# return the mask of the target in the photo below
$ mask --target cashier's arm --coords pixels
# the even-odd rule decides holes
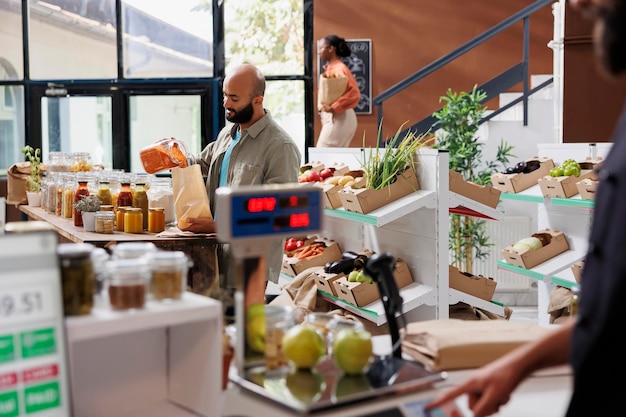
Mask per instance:
[[[465,381],[459,385],[443,392],[425,407],[429,409],[439,406],[463,394],[467,394],[469,407],[472,411],[474,417],[482,417],[491,415],[499,411],[500,407],[508,402],[512,393],[523,380],[534,372],[543,368],[565,364],[569,356],[569,347],[571,334],[576,320],[571,318],[539,340],[519,347],[508,354],[478,369]]]
[[[187,218],[187,226],[181,229],[185,231],[190,231],[196,233],[216,233],[216,224],[214,220],[210,218],[206,218],[202,217],[203,218]]]

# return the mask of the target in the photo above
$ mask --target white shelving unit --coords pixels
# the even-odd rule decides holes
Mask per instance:
[[[219,302],[210,298],[186,292],[180,300],[169,303],[148,302],[143,310],[114,312],[107,307],[95,308],[90,315],[66,318],[67,343],[73,410],[74,416],[105,417],[178,417],[218,416],[221,390],[222,344],[222,309]]]

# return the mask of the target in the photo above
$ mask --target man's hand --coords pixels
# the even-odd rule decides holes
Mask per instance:
[[[203,218],[187,218],[187,226],[180,230],[186,231],[190,231],[196,233],[216,233],[216,224],[214,220],[210,218],[206,218],[202,217]]]

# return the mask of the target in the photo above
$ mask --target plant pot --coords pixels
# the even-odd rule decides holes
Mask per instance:
[[[82,212],[82,218],[84,230],[87,232],[95,232],[95,216],[96,212]]]
[[[32,192],[28,191],[26,192],[27,196],[28,205],[34,207],[40,207],[41,205],[41,192]]]

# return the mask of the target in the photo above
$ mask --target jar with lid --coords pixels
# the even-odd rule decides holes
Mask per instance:
[[[190,262],[186,254],[181,251],[169,251],[163,250],[152,253],[149,257],[152,270],[152,275],[150,287],[150,291],[153,299],[161,301],[164,300],[173,300],[180,299],[186,288],[188,270],[190,266]]]
[[[115,214],[111,211],[97,211],[95,215],[95,229],[96,233],[113,234],[115,227]]]
[[[90,153],[86,152],[74,152],[71,154],[70,171],[73,172],[89,172],[93,171],[93,166],[91,161],[91,157]]]
[[[56,184],[56,207],[55,214],[59,216],[63,216],[63,189],[67,173],[63,172],[59,172]]]
[[[111,308],[117,310],[139,309],[144,307],[146,300],[146,296],[151,276],[151,270],[147,259],[116,259],[106,262],[106,282],[105,286]]]
[[[124,215],[124,233],[143,233],[143,214],[141,208],[130,207],[126,207]]]
[[[94,245],[86,243],[62,243],[57,246],[57,252],[61,269],[64,314],[68,316],[83,315],[90,314],[93,307],[94,301],[95,282],[93,266],[91,255],[95,247]]]
[[[264,355],[266,372],[273,374],[285,372],[289,370],[289,364],[287,359],[283,350],[282,341],[284,335],[295,323],[293,308],[287,306],[269,305],[265,305],[265,323],[266,327],[265,346],[265,350]]]
[[[176,219],[173,190],[171,180],[170,178],[163,178],[157,177],[152,180],[150,188],[148,191],[149,208],[156,207],[160,207],[164,208],[165,224],[175,223]]]
[[[152,174],[167,169],[178,167],[187,167],[187,152],[185,144],[181,141],[174,138],[165,138],[143,148],[140,152],[140,157],[144,168],[147,173]]]
[[[62,216],[63,217],[69,219],[73,218],[73,213],[74,195],[76,187],[76,180],[74,174],[70,173],[65,175],[63,186]]]
[[[103,301],[102,292],[104,287],[104,283],[106,275],[106,269],[105,271],[106,262],[110,260],[110,257],[107,251],[103,248],[95,247],[91,253],[91,258],[94,272],[95,290],[95,303],[101,306]]]
[[[74,193],[73,205],[74,204],[72,217],[73,217],[74,226],[79,227],[83,227],[82,213],[76,209],[75,205],[82,197],[90,195],[88,187],[88,179],[84,177],[79,177],[77,180],[78,185]]]
[[[47,211],[47,206],[48,182],[48,173],[42,173],[41,177],[40,192],[41,197],[40,198],[40,207],[45,211]]]
[[[132,207],[133,197],[131,187],[131,178],[129,174],[124,174],[119,178],[120,184],[120,188],[117,199],[117,207]]]
[[[124,242],[113,246],[112,255],[113,259],[136,259],[145,257],[150,255],[157,251],[157,248],[155,244],[151,242]]]
[[[112,205],[112,198],[110,186],[109,178],[104,176],[99,179],[98,183],[98,187],[97,196],[101,202],[102,205]]]
[[[164,208],[160,207],[149,208],[148,217],[148,232],[153,233],[159,233],[165,230],[165,219]]]
[[[46,196],[45,203],[42,203],[42,206],[45,206],[45,210],[49,213],[56,213],[56,200],[57,194],[56,190],[57,184],[57,172],[48,172],[45,182],[46,183],[41,186],[46,188]]]
[[[68,172],[70,169],[70,157],[68,153],[64,152],[49,152],[48,159],[48,163],[46,164],[46,168],[48,172]]]
[[[115,211],[116,219],[116,230],[119,232],[124,232],[124,218],[126,210],[129,207],[117,207],[119,208]]]
[[[135,184],[135,187],[132,199],[132,207],[141,209],[142,216],[142,226],[141,224],[142,231],[148,229],[148,198],[147,194],[145,178],[141,177],[137,177]]]

